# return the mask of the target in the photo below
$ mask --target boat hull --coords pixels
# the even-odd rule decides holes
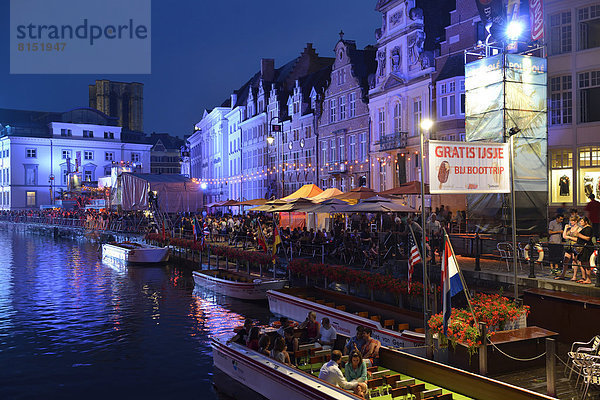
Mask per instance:
[[[372,336],[381,342],[382,346],[394,348],[412,347],[423,345],[425,339],[423,334],[407,330],[402,332],[398,332],[383,328],[379,322],[317,303],[300,298],[289,294],[276,291],[269,291],[267,295],[270,311],[275,314],[285,316],[291,319],[299,321],[303,321],[309,311],[314,311],[317,315],[317,321],[327,316],[338,333],[350,337],[354,336],[357,326],[361,325],[372,329]],[[411,352],[415,354],[420,354],[423,349],[412,349]]]
[[[129,264],[154,264],[168,261],[169,255],[169,248],[165,247],[164,248],[156,247],[143,247],[132,249],[130,249],[111,244],[102,244],[102,254],[103,258],[120,261]]]
[[[266,299],[268,290],[283,289],[287,283],[287,280],[273,279],[256,279],[253,283],[239,282],[235,282],[207,274],[194,270],[193,275],[195,284],[213,290],[218,293],[231,297],[246,300],[262,300]]]
[[[214,366],[235,380],[257,393],[269,399],[302,400],[310,399],[327,400],[335,400],[356,399],[354,395],[329,385],[319,379],[302,372],[295,368],[286,366],[258,353],[233,343],[228,345],[214,338],[211,340]]]

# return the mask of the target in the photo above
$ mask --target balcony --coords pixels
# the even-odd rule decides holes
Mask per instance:
[[[329,173],[330,174],[339,174],[344,173],[348,170],[348,166],[345,163],[345,161],[340,161],[342,162],[338,162],[330,163],[328,167],[326,167],[325,172]]]
[[[382,136],[380,140],[375,143],[378,147],[378,151],[385,151],[405,148],[407,145],[408,132],[397,132],[392,134]]]

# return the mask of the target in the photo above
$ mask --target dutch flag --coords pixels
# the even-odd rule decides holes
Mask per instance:
[[[444,254],[442,262],[441,277],[443,293],[443,322],[444,334],[447,335],[448,322],[451,315],[451,298],[458,293],[464,290],[461,278],[459,272],[459,268],[455,258],[451,249],[450,243],[447,236],[445,236]]]

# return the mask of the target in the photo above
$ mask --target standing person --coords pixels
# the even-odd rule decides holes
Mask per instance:
[[[591,222],[591,227],[593,231],[593,235],[596,239],[596,241],[600,241],[600,202],[596,201],[594,193],[589,195],[590,202],[586,205],[585,210],[588,214],[589,221]]]
[[[549,242],[548,246],[549,248],[549,257],[550,265],[552,272],[558,272],[562,265],[562,261],[564,258],[562,242],[563,222],[563,216],[559,213],[549,224],[548,232],[549,236]]]
[[[582,279],[576,282],[586,284],[591,284],[591,273],[589,261],[593,250],[593,245],[592,238],[594,233],[588,217],[582,217],[579,222],[581,229],[576,235],[577,239],[577,244],[581,246],[578,259],[581,264],[582,274]]]
[[[555,277],[555,279],[565,279],[567,269],[570,264],[573,269],[573,274],[572,281],[576,281],[577,271],[579,267],[579,263],[577,259],[578,249],[574,245],[578,239],[574,236],[579,232],[580,228],[578,222],[580,218],[576,215],[571,215],[567,224],[564,229],[562,236],[567,241],[567,245],[565,249],[565,258],[563,261],[563,268],[560,276]]]
[[[356,381],[352,382],[348,382],[342,373],[339,367],[342,357],[342,353],[338,350],[334,350],[331,356],[331,360],[322,366],[319,373],[319,378],[333,385],[346,390],[352,390],[357,396],[363,397],[367,390],[367,387],[365,383]]]

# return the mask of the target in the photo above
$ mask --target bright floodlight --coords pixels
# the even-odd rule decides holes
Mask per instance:
[[[266,138],[268,144],[271,145],[274,143],[274,137],[272,136],[268,136],[267,139]]]
[[[205,183],[202,183],[200,186],[202,187],[200,188],[204,190],[208,188],[206,187],[209,186]]]
[[[424,131],[429,131],[433,125],[433,121],[429,119],[426,119],[422,120],[420,125],[422,129],[426,130]]]
[[[509,39],[513,40],[517,40],[521,35],[523,31],[523,25],[521,22],[514,20],[509,23],[506,29],[506,34]]]

